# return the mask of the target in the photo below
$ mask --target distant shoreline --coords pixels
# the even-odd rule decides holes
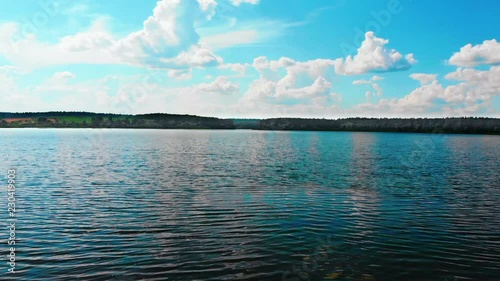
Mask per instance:
[[[189,115],[164,114],[162,113],[134,115],[84,112],[43,112],[21,113],[0,112],[0,128],[63,128],[86,129],[173,129],[224,130],[250,129],[264,131],[314,131],[337,132],[390,132],[415,133],[477,134],[500,135],[500,118],[474,117],[428,118],[360,118],[326,119],[286,118],[256,119],[227,119]]]
[[[476,133],[454,132],[441,132],[437,131],[433,132],[432,131],[426,132],[397,131],[370,131],[348,130],[306,130],[308,129],[301,130],[289,129],[291,130],[273,129],[207,129],[185,128],[160,128],[132,127],[128,128],[122,127],[100,127],[96,128],[90,127],[1,127],[0,125],[0,129],[41,129],[39,130],[48,129],[89,129],[96,130],[105,129],[114,130],[118,129],[125,130],[165,130],[198,131],[209,131],[213,130],[218,131],[240,131],[283,132],[336,132],[343,133],[341,132],[350,133],[390,133],[423,134],[437,134],[460,135],[481,135],[496,136],[500,136],[500,132],[482,133]]]

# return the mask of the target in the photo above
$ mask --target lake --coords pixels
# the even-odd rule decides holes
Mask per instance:
[[[7,185],[7,170],[16,169],[16,274],[8,274],[8,256],[2,255],[0,280],[336,280],[497,280],[500,276],[500,136],[389,133],[178,130],[0,129],[2,187]],[[9,228],[2,230],[2,253],[8,254]],[[2,220],[7,227],[7,193],[4,187]]]

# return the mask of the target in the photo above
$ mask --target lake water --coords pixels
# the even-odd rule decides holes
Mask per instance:
[[[500,280],[500,136],[491,136],[385,133],[151,130],[0,129],[2,187],[7,185],[7,169],[17,170],[16,195],[16,274],[7,274],[8,228],[2,232],[0,280],[326,280]],[[1,218],[7,226],[7,193],[4,187]]]

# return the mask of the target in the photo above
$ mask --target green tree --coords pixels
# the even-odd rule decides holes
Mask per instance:
[[[49,122],[47,118],[45,117],[40,117],[37,119],[37,123],[40,125],[44,125],[48,123]]]

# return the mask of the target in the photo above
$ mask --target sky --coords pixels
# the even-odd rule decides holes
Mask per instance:
[[[403,117],[500,116],[500,30],[496,24],[500,1],[430,0],[162,0],[123,1],[119,0],[26,0],[21,2],[3,0],[0,12],[0,112],[81,111],[136,114],[156,112],[237,118],[302,117],[313,118],[374,117]]]

